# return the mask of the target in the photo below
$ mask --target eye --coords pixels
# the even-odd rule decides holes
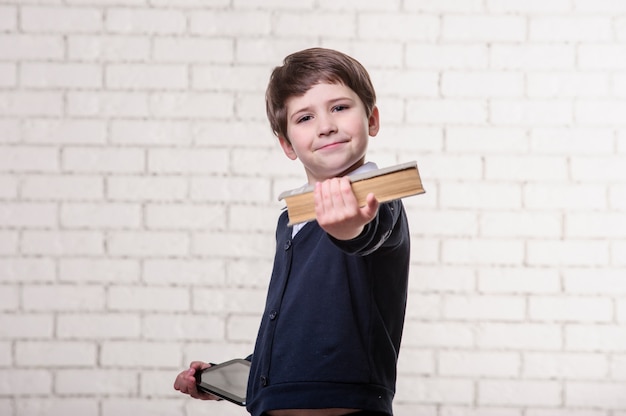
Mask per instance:
[[[340,104],[341,105],[337,105],[332,108],[332,111],[337,112],[345,110],[349,108],[349,106],[348,105]]]
[[[296,123],[300,123],[308,121],[312,119],[312,116],[308,115],[306,115],[297,119]]]

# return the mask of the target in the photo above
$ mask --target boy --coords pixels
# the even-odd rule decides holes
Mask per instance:
[[[303,164],[308,183],[315,185],[314,193],[316,221],[289,227],[287,213],[283,212],[278,220],[276,254],[265,307],[253,355],[247,394],[247,409],[254,416],[291,416],[392,415],[392,400],[395,392],[396,366],[405,315],[409,261],[409,229],[401,200],[379,204],[373,194],[368,195],[365,207],[359,207],[346,175],[377,168],[365,160],[369,136],[375,136],[379,129],[379,113],[375,103],[375,93],[366,70],[353,58],[333,50],[312,48],[286,56],[283,66],[274,69],[266,93],[267,116],[286,156]],[[194,361],[189,368],[178,375],[174,388],[195,398],[216,399],[196,390],[193,374],[209,364]]]

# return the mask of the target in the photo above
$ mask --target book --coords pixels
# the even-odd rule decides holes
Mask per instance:
[[[378,201],[382,203],[406,197],[425,193],[417,167],[417,163],[414,161],[350,176],[349,176],[354,193],[360,206],[365,206],[366,198],[369,193],[373,193]],[[279,196],[278,200],[285,200],[289,218],[289,225],[291,225],[315,219],[314,192],[314,186],[310,185],[305,187],[283,192]]]

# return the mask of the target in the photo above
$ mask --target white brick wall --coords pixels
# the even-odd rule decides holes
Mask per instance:
[[[284,157],[265,121],[263,94],[270,70],[292,51],[318,45],[345,50],[367,65],[378,92],[383,128],[371,144],[371,158],[386,165],[417,159],[428,194],[406,200],[413,234],[410,294],[395,405],[398,416],[626,416],[626,128],[626,2],[607,0],[395,0],[391,1],[271,0],[6,0],[0,7],[0,415],[13,416],[85,415],[90,416],[147,415],[193,416],[210,413],[232,416],[246,413],[231,404],[192,401],[172,390],[173,377],[193,359],[221,361],[251,353],[271,267],[274,225],[281,206],[276,195],[303,182],[302,168]]]

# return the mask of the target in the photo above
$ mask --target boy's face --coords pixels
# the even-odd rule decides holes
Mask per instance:
[[[372,115],[368,117],[363,103],[355,92],[342,84],[319,83],[310,88],[304,95],[289,98],[286,103],[287,115],[287,132],[289,139],[279,137],[280,143],[286,155],[293,160],[299,158],[303,164],[310,184],[334,177],[343,176],[364,163],[369,136],[375,136],[379,128],[379,117],[377,107],[372,111]]]

